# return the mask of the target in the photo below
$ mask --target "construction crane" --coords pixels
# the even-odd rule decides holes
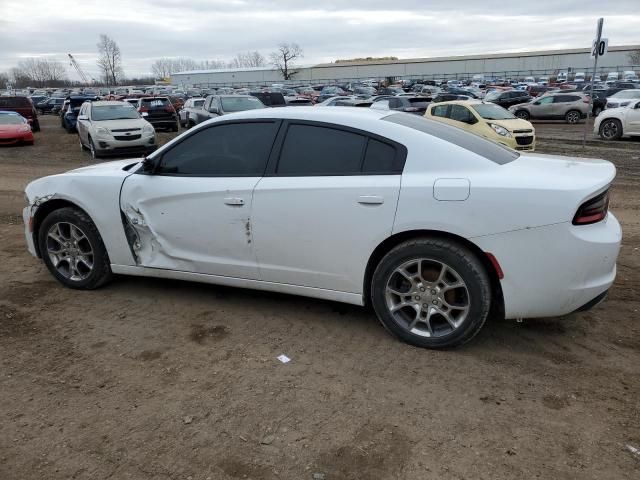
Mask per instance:
[[[89,85],[90,83],[89,78],[80,67],[79,65],[73,56],[69,53],[68,56],[70,60],[70,64],[74,67],[82,81],[85,85]],[[95,83],[95,79],[91,76],[91,81]]]

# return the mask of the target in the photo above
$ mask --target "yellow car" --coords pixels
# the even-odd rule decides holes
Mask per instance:
[[[535,151],[535,130],[530,122],[517,118],[511,113],[498,105],[477,100],[460,100],[455,101],[431,103],[425,113],[424,117],[458,127],[519,151]]]

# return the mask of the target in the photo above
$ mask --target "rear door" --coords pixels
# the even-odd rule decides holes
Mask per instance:
[[[386,139],[369,135],[360,131],[323,123],[290,121],[284,124],[281,130],[279,145],[271,159],[267,174],[255,188],[252,216],[252,233],[262,279],[266,281],[354,293],[362,293],[365,266],[373,249],[391,234],[400,187],[401,174],[406,154],[405,148]]]

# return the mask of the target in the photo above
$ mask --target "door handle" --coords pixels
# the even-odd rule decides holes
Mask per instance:
[[[224,199],[224,203],[228,205],[237,206],[243,206],[245,201],[241,198],[233,197],[227,197],[225,198]]]
[[[358,197],[358,203],[365,205],[377,205],[382,204],[384,203],[384,199],[382,196],[372,195],[362,195]]]

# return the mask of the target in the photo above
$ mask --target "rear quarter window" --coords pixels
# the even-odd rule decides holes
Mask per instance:
[[[394,113],[385,117],[381,120],[404,126],[443,140],[483,157],[497,164],[501,165],[509,163],[519,158],[520,154],[515,151],[458,128],[450,126],[441,122],[430,120],[414,115]]]

